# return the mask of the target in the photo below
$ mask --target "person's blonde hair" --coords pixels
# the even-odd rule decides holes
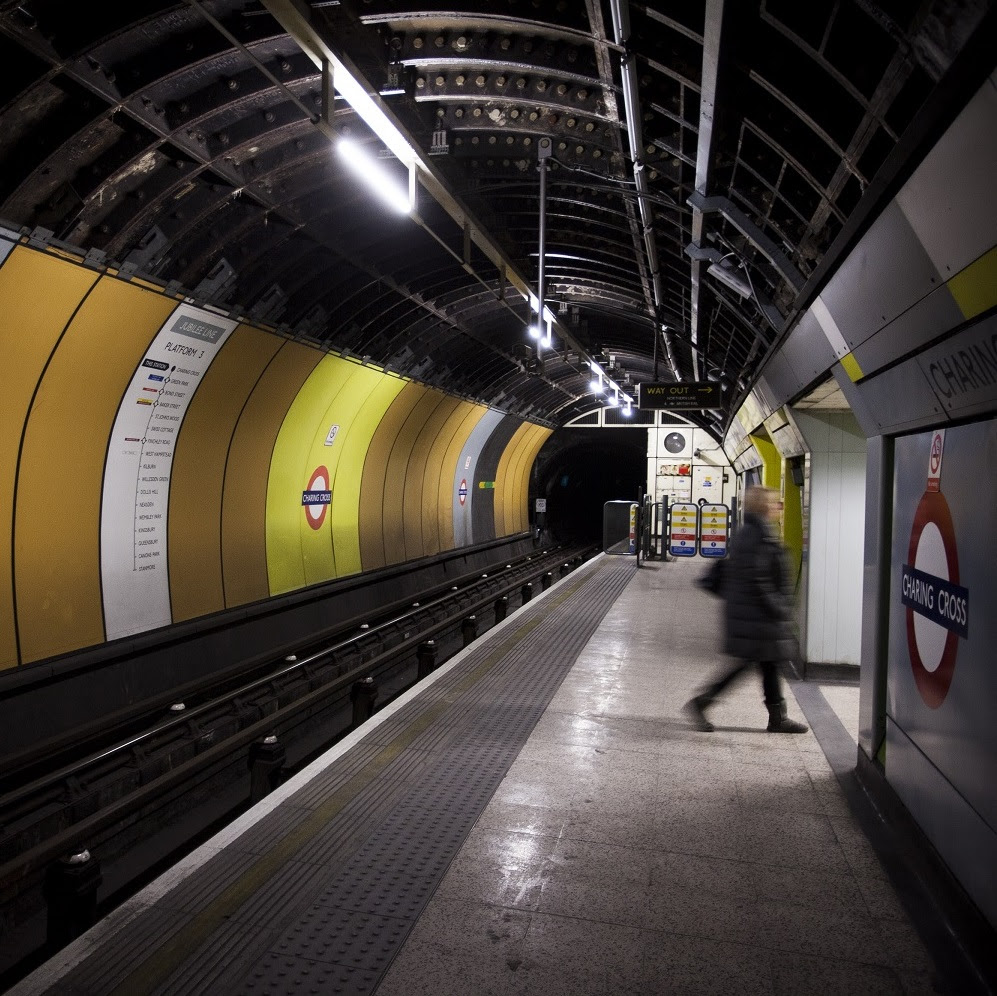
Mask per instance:
[[[744,513],[764,518],[772,502],[780,500],[780,492],[773,488],[756,485],[748,488],[744,494],[743,505]]]

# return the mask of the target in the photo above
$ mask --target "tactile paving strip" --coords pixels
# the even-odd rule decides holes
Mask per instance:
[[[572,576],[501,629],[478,642],[463,658],[301,789],[139,917],[131,930],[115,935],[66,974],[52,991],[61,993],[168,994],[346,993],[362,996],[372,993],[580,652],[635,571],[633,560],[608,558]]]
[[[296,959],[322,961],[330,957],[346,974],[324,976],[321,992],[346,992],[358,996],[373,992],[468,835],[514,761],[584,644],[632,574],[632,568],[608,567],[590,579],[591,592],[580,592],[516,646],[467,696],[479,700],[473,707],[461,709],[459,724],[447,724],[449,743],[438,744],[436,761],[391,810],[384,822],[319,898],[305,920],[324,915],[320,942],[296,948]],[[309,987],[318,980],[312,974],[289,976],[286,961],[276,957],[257,966],[249,992],[287,992],[299,989],[295,977]],[[363,920],[363,933],[338,954],[332,949],[356,927],[358,914],[371,919]],[[289,932],[300,937],[300,923]],[[440,741],[438,726],[432,735]]]

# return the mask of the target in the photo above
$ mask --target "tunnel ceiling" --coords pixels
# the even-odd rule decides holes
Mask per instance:
[[[596,406],[585,360],[595,357],[626,392],[644,380],[715,380],[723,383],[726,410],[697,414],[699,424],[720,432],[764,359],[877,190],[877,181],[990,5],[985,2],[906,2],[902,0],[653,0],[498,0],[419,10],[389,0],[227,2],[68,4],[60,0],[7,1],[0,8],[4,90],[0,106],[0,222],[51,236],[200,300],[507,411],[557,426]],[[420,152],[433,180],[419,185],[415,218],[390,213],[335,155],[329,129],[364,143],[389,172],[399,166],[345,100],[323,101],[323,73],[305,50],[312,35],[350,65]],[[528,306],[516,286],[538,287],[541,189],[538,149],[543,138],[553,141],[545,176],[545,301],[557,317],[553,347],[536,353],[526,334]],[[304,12],[307,30],[285,30],[288,10]],[[714,263],[730,271],[740,292],[707,272]]]

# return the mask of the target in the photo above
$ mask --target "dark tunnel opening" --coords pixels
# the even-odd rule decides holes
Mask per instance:
[[[601,428],[597,429],[566,429],[553,434],[537,456],[533,496],[547,500],[546,526],[552,539],[565,543],[583,543],[600,542],[602,538],[603,508],[607,501],[640,501],[644,493],[647,469],[647,433],[629,428]]]

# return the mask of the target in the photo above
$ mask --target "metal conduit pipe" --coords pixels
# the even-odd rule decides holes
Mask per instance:
[[[621,67],[626,124],[645,245],[652,282],[655,306],[658,312],[655,316],[656,338],[660,327],[669,365],[676,380],[680,380],[681,376],[674,355],[672,337],[660,324],[660,313],[663,308],[661,280],[653,223],[653,214],[648,200],[649,192],[642,157],[643,142],[635,68],[635,58],[629,47],[630,25],[628,0],[610,0],[615,42],[620,46],[623,53]]]

